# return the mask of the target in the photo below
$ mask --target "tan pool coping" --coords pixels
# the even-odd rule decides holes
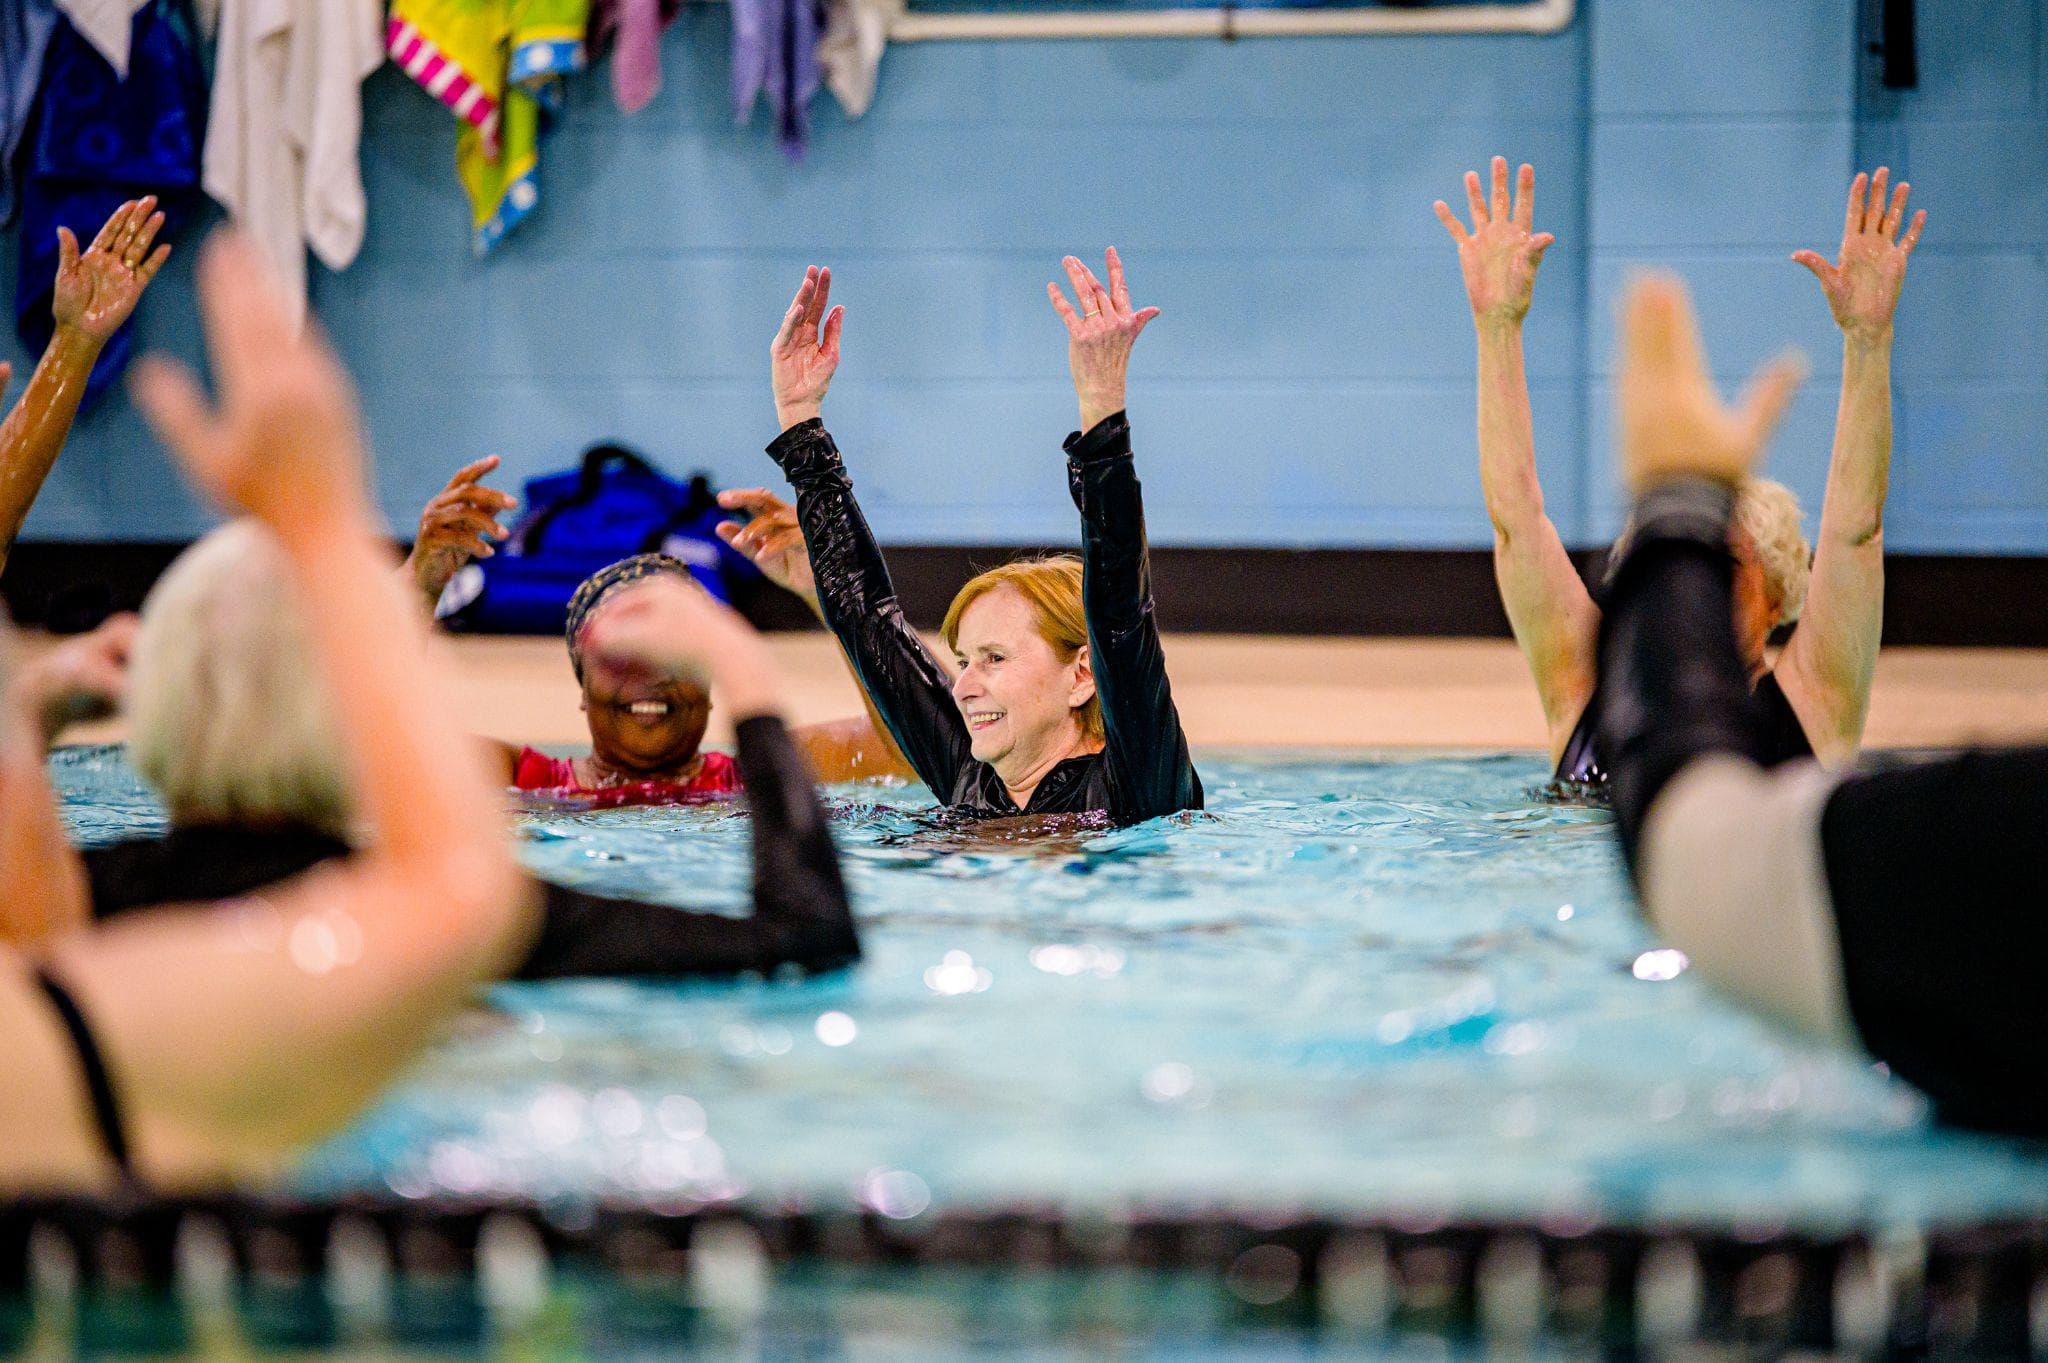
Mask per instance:
[[[1166,637],[1175,693],[1192,743],[1201,748],[1441,749],[1536,750],[1545,746],[1541,715],[1519,653],[1509,641],[1458,639],[1369,639],[1186,634]],[[1978,742],[2048,741],[2048,650],[1896,648],[1880,655],[1866,745],[1881,748],[1941,747]],[[441,642],[461,684],[466,716],[479,733],[534,744],[573,744],[585,738],[575,685],[560,641],[540,638],[448,637]],[[858,713],[858,698],[834,645],[823,633],[770,635],[769,644],[784,672],[791,718],[800,723]],[[111,741],[121,734],[118,722],[75,728],[68,741]],[[729,742],[729,731],[714,719],[711,743]],[[48,647],[48,641],[30,637],[30,650]]]

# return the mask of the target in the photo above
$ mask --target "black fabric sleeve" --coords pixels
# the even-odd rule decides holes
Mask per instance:
[[[1141,489],[1135,473],[1127,418],[1121,411],[1066,440],[1070,490],[1082,521],[1085,607],[1093,672],[1105,726],[1105,750],[1117,819],[1136,821],[1203,806],[1203,793],[1171,693],[1154,610]]]
[[[1732,611],[1732,565],[1726,541],[1735,494],[1726,484],[1690,477],[1661,484],[1637,499],[1633,520],[1636,530],[1624,561],[1614,577],[1602,621],[1599,666],[1603,703],[1596,743],[1601,765],[1610,773],[1613,804],[1632,871],[1645,818],[1664,785],[1694,758],[1717,751],[1759,761],[1761,741],[1747,676],[1735,642]]]
[[[826,623],[840,640],[858,678],[913,770],[942,802],[953,798],[960,777],[973,763],[969,737],[952,698],[949,679],[902,613],[878,545],[857,503],[837,447],[819,419],[812,419],[785,430],[767,449],[792,484]]]
[[[794,966],[813,972],[838,968],[859,959],[860,948],[835,850],[808,767],[780,719],[764,715],[743,721],[737,728],[738,757],[752,819],[754,913],[745,918],[603,897],[545,882],[541,931],[516,977],[528,980],[581,976],[716,976]]]

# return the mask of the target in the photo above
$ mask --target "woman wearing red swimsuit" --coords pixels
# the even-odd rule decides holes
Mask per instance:
[[[646,553],[611,565],[584,581],[570,602],[565,636],[571,663],[579,680],[592,748],[587,756],[555,758],[534,749],[486,740],[497,754],[506,783],[520,790],[545,793],[600,806],[685,803],[732,798],[742,790],[738,764],[730,754],[701,750],[711,711],[709,693],[694,679],[612,661],[609,653],[585,648],[615,606],[651,577],[674,575],[690,580],[688,567],[673,557]],[[431,604],[450,576],[472,556],[490,553],[490,542],[505,535],[494,517],[514,504],[511,497],[478,481],[498,463],[494,457],[464,467],[424,510],[407,574]],[[892,743],[868,717],[801,726],[790,733],[822,782],[910,775]]]

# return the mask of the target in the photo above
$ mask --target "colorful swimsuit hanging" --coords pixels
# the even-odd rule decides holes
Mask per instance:
[[[544,117],[559,108],[561,77],[583,67],[589,0],[392,0],[386,46],[394,61],[459,119],[456,165],[471,203],[476,252],[485,254],[536,207],[539,197],[536,165]]]

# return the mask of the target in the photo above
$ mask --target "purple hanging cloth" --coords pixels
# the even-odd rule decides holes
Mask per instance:
[[[808,104],[821,86],[821,72],[816,55],[821,23],[816,0],[732,0],[733,31],[733,90],[737,117],[744,126],[758,97],[765,91],[774,117],[778,140],[791,160],[801,159],[808,130]]]
[[[678,17],[685,0],[592,0],[586,43],[594,59],[608,48],[612,49],[612,84],[616,104],[624,113],[633,114],[646,107],[661,90],[662,72],[659,46],[662,31]]]

